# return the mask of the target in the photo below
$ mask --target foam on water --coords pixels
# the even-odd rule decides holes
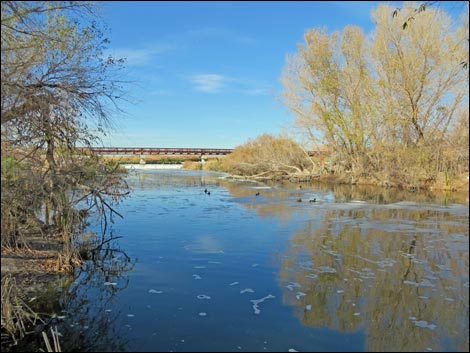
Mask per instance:
[[[255,300],[251,300],[251,301],[253,304],[254,313],[258,315],[261,312],[258,305],[268,299],[272,299],[276,297],[270,294],[269,295],[264,297],[260,299]]]

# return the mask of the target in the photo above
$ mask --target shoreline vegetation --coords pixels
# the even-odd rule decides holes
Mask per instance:
[[[282,76],[284,104],[296,115],[290,133],[278,136],[265,134],[248,141],[223,158],[210,158],[202,164],[194,159],[144,157],[147,163],[183,163],[184,168],[229,173],[230,178],[306,182],[329,182],[420,190],[469,191],[468,36],[468,3],[460,22],[454,21],[438,6],[418,11],[409,4],[398,10],[382,4],[372,13],[376,29],[367,38],[361,29],[353,26],[331,33],[323,29],[308,30],[296,53],[288,57]],[[2,1],[2,99],[1,185],[2,329],[2,350],[16,350],[20,342],[48,333],[52,313],[38,315],[37,303],[47,284],[73,274],[78,267],[100,253],[101,246],[110,244],[113,239],[109,234],[95,234],[87,232],[88,221],[92,215],[102,222],[103,228],[116,217],[122,217],[113,207],[129,194],[121,163],[130,163],[132,158],[102,158],[83,149],[100,143],[95,131],[103,133],[112,126],[112,113],[120,111],[117,104],[124,96],[124,83],[118,79],[123,60],[105,56],[109,42],[97,24],[95,4],[87,2],[36,1],[32,2]],[[45,339],[38,344],[43,351],[50,342]]]
[[[47,1],[1,1],[1,77],[1,134],[1,248],[2,268],[1,339],[2,351],[33,349],[23,345],[35,340],[34,350],[60,349],[56,336],[48,338],[54,307],[51,303],[44,303],[46,310],[42,310],[39,304],[47,286],[59,278],[69,278],[91,257],[98,257],[103,246],[108,246],[113,239],[111,234],[94,234],[87,231],[88,221],[92,215],[105,229],[107,224],[120,215],[114,206],[130,192],[118,164],[106,161],[84,149],[97,143],[96,131],[105,132],[112,124],[111,117],[124,94],[124,83],[118,79],[123,60],[103,55],[108,47],[109,40],[105,38],[99,24],[96,4],[89,2]]]
[[[230,174],[232,179],[252,179],[261,181],[268,180],[300,182],[380,186],[385,187],[393,187],[411,190],[444,191],[469,191],[469,180],[468,163],[453,164],[454,167],[439,171],[437,167],[430,165],[426,167],[412,163],[407,165],[401,164],[402,169],[401,173],[398,166],[391,171],[381,170],[357,171],[338,157],[335,153],[324,151],[313,156],[304,151],[294,140],[289,138],[265,134],[236,148],[232,154],[219,158],[211,158],[204,162],[187,161],[183,162],[183,168],[193,170],[202,170],[222,172]]]

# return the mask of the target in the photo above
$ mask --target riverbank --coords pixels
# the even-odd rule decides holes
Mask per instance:
[[[221,163],[207,163],[189,162],[183,164],[183,169],[194,170],[201,170],[223,172],[228,173],[227,179],[241,179],[263,181],[285,181],[303,183],[314,183],[337,184],[359,185],[388,187],[412,190],[445,191],[469,192],[469,172],[458,175],[450,176],[440,173],[435,179],[425,179],[414,182],[405,183],[397,180],[382,178],[382,179],[370,177],[356,177],[350,174],[329,174],[287,173],[285,172],[279,173],[267,171],[256,175],[242,175],[232,174],[224,168]]]
[[[50,239],[46,241],[41,236],[28,239],[28,248],[14,250],[2,248],[1,255],[2,313],[2,339],[1,343],[2,351],[15,351],[18,344],[22,345],[36,337],[41,332],[41,328],[50,316],[51,312],[44,312],[39,308],[44,306],[41,298],[48,292],[56,289],[64,274],[58,267],[58,259],[63,246],[58,240]]]

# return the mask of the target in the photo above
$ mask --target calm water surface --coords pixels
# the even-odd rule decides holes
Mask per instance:
[[[128,179],[134,191],[118,208],[124,219],[116,219],[112,227],[113,235],[122,237],[110,245],[105,257],[85,266],[71,284],[64,285],[61,301],[63,311],[58,314],[65,345],[85,350],[124,351],[469,351],[469,214],[468,199],[435,199],[423,194],[401,193],[397,190],[345,187],[332,188],[293,184],[238,183],[221,180],[217,174],[176,170],[131,172]],[[211,195],[203,193],[206,187]],[[315,197],[316,203],[307,202]]]

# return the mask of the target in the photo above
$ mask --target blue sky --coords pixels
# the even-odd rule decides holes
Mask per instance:
[[[282,90],[280,78],[287,54],[295,52],[307,28],[325,27],[330,31],[343,29],[348,24],[358,25],[368,32],[373,29],[370,12],[379,2],[149,2],[125,1],[121,2],[104,2],[102,6],[102,18],[109,28],[110,51],[114,56],[127,58],[126,68],[122,78],[134,82],[127,86],[132,103],[120,104],[125,113],[113,117],[117,127],[102,141],[105,146],[139,147],[177,147],[232,148],[265,132],[277,134],[290,124],[294,116],[282,105],[280,98]]]

